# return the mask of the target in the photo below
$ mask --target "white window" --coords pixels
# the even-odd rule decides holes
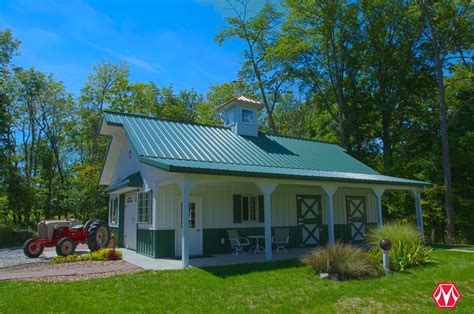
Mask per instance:
[[[242,122],[245,123],[254,123],[254,111],[252,110],[246,109],[242,109]]]
[[[109,201],[109,225],[117,225],[118,223],[118,218],[119,204],[119,200],[118,196],[111,196],[110,200]]]
[[[257,220],[257,200],[256,196],[242,196],[242,221],[245,222],[256,222]]]
[[[152,190],[145,192],[139,192],[138,195],[138,223],[150,224],[152,221]]]

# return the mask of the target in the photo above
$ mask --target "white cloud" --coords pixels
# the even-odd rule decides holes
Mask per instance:
[[[101,46],[86,40],[81,40],[86,44],[95,49],[105,52],[114,58],[119,59],[117,60],[125,61],[130,64],[140,68],[146,71],[156,73],[161,70],[161,66],[156,64],[152,64],[135,56],[131,55],[124,54],[111,48]]]

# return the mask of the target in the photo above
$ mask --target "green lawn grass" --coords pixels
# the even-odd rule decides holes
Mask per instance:
[[[432,258],[438,262],[422,268],[410,269],[406,272],[375,279],[343,282],[322,281],[313,274],[310,268],[301,266],[296,260],[265,263],[173,271],[149,271],[140,273],[86,281],[53,283],[12,281],[0,282],[0,312],[84,312],[146,312],[169,311],[189,312],[226,311],[318,312],[378,312],[382,311],[419,313],[420,312],[438,312],[431,297],[437,283],[443,281],[454,281],[463,295],[456,311],[473,313],[474,309],[474,253],[435,251]]]
[[[435,249],[454,249],[463,250],[474,251],[474,247],[473,245],[455,244],[431,244],[431,246]]]

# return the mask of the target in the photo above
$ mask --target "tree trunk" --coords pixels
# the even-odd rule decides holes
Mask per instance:
[[[386,108],[386,104],[382,104],[385,108],[382,109],[382,135],[383,149],[384,167],[386,171],[390,169],[391,165],[392,147],[391,137],[390,130],[391,119],[389,110],[386,110],[389,108]]]
[[[439,53],[436,53],[437,82],[439,103],[439,114],[441,138],[442,161],[444,180],[445,203],[447,219],[447,239],[449,243],[454,242],[454,208],[452,190],[452,180],[450,159],[449,152],[449,143],[447,117],[447,106],[445,96],[445,88],[443,78],[443,62],[440,57]]]

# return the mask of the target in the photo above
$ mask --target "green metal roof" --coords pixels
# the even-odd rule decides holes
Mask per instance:
[[[236,135],[229,128],[181,122],[143,116],[111,112],[104,112],[104,121],[109,124],[123,127],[141,161],[168,171],[244,175],[254,175],[268,177],[315,178],[333,180],[411,185],[429,185],[426,183],[381,175],[376,171],[349,155],[339,146],[335,144],[304,139],[260,133],[257,137]]]
[[[105,189],[103,190],[107,193],[111,193],[120,190],[124,188],[133,187],[139,188],[143,186],[143,181],[140,172],[136,172],[120,180],[109,186]]]

